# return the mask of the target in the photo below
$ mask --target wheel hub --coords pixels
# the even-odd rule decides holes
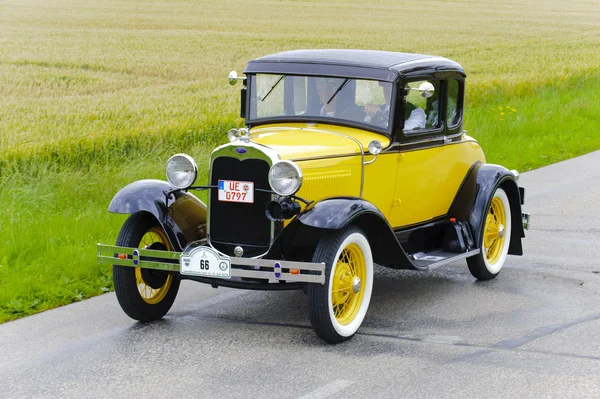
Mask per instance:
[[[504,225],[500,224],[498,227],[498,236],[499,238],[503,238],[505,235],[505,229]]]
[[[360,291],[361,287],[361,281],[359,277],[357,276],[355,276],[352,281],[352,290],[354,294],[356,294]]]

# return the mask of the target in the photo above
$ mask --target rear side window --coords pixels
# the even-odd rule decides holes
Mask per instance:
[[[446,121],[447,125],[451,127],[457,124],[460,120],[460,110],[458,106],[459,102],[459,97],[460,93],[461,85],[459,81],[455,79],[451,79],[448,83],[448,100]]]

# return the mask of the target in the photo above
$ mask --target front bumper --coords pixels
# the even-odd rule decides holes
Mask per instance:
[[[276,283],[286,282],[297,283],[310,283],[325,284],[325,263],[316,263],[292,261],[231,257],[231,278],[248,278],[272,281]],[[136,248],[114,246],[98,244],[98,263],[142,268],[180,273],[181,269],[180,258],[190,256],[185,252],[173,252]]]

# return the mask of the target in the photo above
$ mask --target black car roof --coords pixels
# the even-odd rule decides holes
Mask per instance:
[[[258,58],[249,62],[244,73],[288,73],[331,74],[341,76],[356,76],[372,77],[384,80],[396,80],[398,75],[402,76],[425,71],[432,72],[453,71],[465,75],[463,68],[458,63],[443,57],[409,53],[369,50],[325,49],[316,50],[296,50],[277,53]]]

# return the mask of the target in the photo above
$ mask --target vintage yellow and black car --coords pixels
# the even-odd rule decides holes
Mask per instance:
[[[246,127],[227,131],[228,142],[211,153],[207,185],[195,185],[198,169],[192,156],[177,153],[166,162],[166,181],[146,180],[134,182],[115,194],[108,211],[131,215],[124,224],[114,246],[98,244],[99,262],[113,265],[115,293],[123,310],[134,319],[147,322],[163,317],[171,307],[183,278],[218,286],[263,290],[303,290],[307,293],[309,321],[320,338],[334,344],[351,338],[363,323],[372,296],[374,265],[397,269],[429,270],[465,258],[472,276],[483,281],[497,277],[509,254],[522,255],[522,239],[530,217],[522,211],[525,190],[517,185],[518,173],[487,162],[481,146],[463,130],[465,72],[459,64],[443,57],[391,52],[351,50],[298,50],[269,55],[249,62],[241,78],[234,71],[228,76],[231,84],[241,81],[241,113]],[[208,189],[208,204],[204,204],[192,192]]]

